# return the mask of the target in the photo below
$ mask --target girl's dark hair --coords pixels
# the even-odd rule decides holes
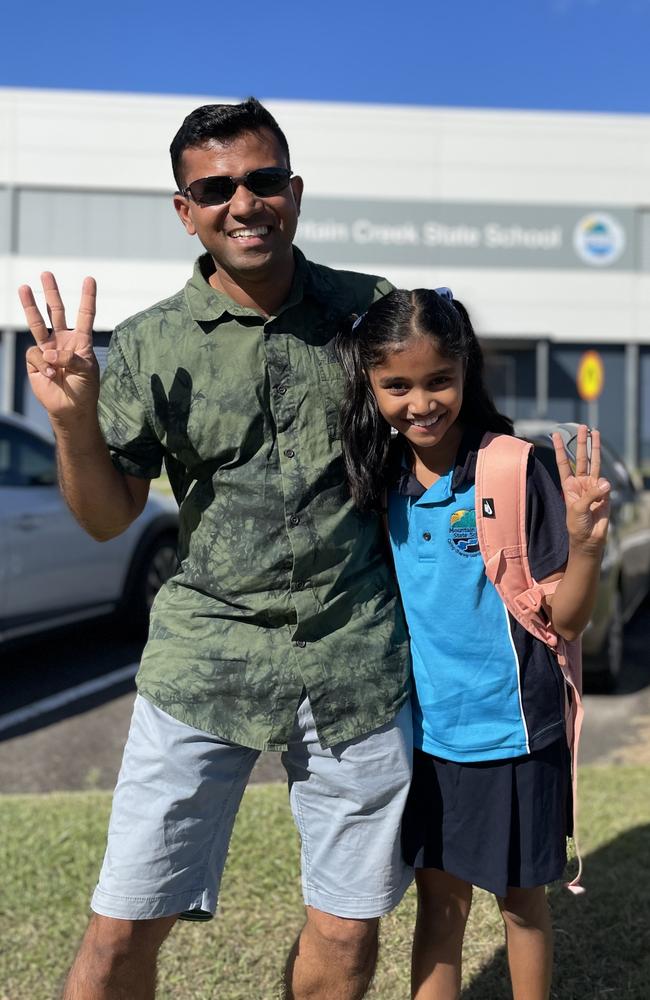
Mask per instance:
[[[382,363],[390,352],[401,349],[411,336],[430,335],[443,356],[461,360],[465,367],[463,399],[458,419],[465,426],[473,426],[482,430],[513,434],[512,421],[498,412],[484,383],[482,352],[466,309],[458,300],[450,300],[430,289],[398,290],[393,291],[373,304],[359,320],[350,318],[339,332],[336,343],[338,355],[345,373],[346,389],[341,411],[342,447],[352,498],[360,510],[380,510],[389,474],[390,424],[380,415],[370,383],[369,372]]]

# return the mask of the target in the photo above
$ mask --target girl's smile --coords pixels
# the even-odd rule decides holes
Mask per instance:
[[[430,336],[414,336],[406,341],[403,348],[389,352],[382,364],[370,370],[370,382],[380,412],[384,419],[410,442],[418,453],[430,452],[436,460],[454,456],[461,430],[455,426],[463,401],[464,366],[462,360],[446,357],[439,353],[435,339]],[[455,432],[446,437],[452,427]]]
[[[425,430],[432,427],[434,424],[438,423],[441,418],[441,414],[438,413],[430,417],[420,420],[413,418],[412,423],[413,427]]]

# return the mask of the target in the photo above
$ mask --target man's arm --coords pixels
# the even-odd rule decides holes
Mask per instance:
[[[121,473],[113,464],[96,418],[86,426],[76,427],[71,434],[65,427],[53,426],[56,444],[59,485],[66,502],[79,524],[97,541],[106,541],[123,532],[140,514],[144,508],[150,489],[150,481]]]
[[[46,409],[56,439],[59,476],[62,492],[74,516],[90,535],[100,541],[108,540],[124,531],[143,510],[151,481],[122,474],[113,464],[108,448],[102,436],[97,415],[97,404],[99,393],[99,370],[92,346],[92,329],[95,315],[96,287],[94,279],[85,278],[75,329],[68,329],[64,308],[54,276],[47,272],[42,275],[42,284],[52,329],[48,329],[35,302],[30,286],[20,286],[19,297],[36,344],[27,351],[26,359],[28,376],[34,394]]]

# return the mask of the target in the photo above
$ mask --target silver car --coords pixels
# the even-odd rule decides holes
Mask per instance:
[[[92,539],[73,519],[57,487],[55,453],[52,437],[20,416],[0,414],[0,643],[118,611],[131,631],[145,632],[150,606],[161,584],[175,572],[178,513],[174,502],[152,492],[141,516],[120,536],[103,544]]]
[[[606,442],[602,442],[601,473],[611,483],[611,507],[610,524],[594,611],[583,637],[584,673],[591,676],[593,685],[611,691],[615,686],[622,667],[623,655],[624,626],[650,592],[650,493],[645,490],[637,474],[628,469],[624,461]],[[570,459],[574,459],[578,424],[571,423],[558,424],[539,420],[521,421],[515,423],[516,435],[534,442],[535,452],[560,486],[551,437],[553,430],[561,432]]]

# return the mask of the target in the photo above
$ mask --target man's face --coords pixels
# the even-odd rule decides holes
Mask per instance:
[[[189,197],[176,195],[173,203],[189,235],[196,235],[214,260],[218,270],[223,269],[236,284],[240,278],[245,283],[267,280],[293,266],[292,245],[297,225],[303,185],[300,177],[292,177],[286,188],[278,194],[266,197],[257,196],[240,184],[229,202],[215,206],[199,206]],[[183,152],[181,165],[185,187],[200,178],[218,175],[238,177],[256,169],[276,166],[287,168],[286,158],[276,138],[270,131],[264,129],[254,133],[245,133],[228,143],[187,149]]]

